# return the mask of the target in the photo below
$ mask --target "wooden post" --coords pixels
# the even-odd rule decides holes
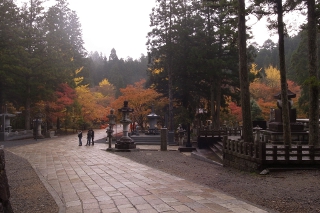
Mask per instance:
[[[309,157],[312,162],[313,164],[314,162],[315,156],[314,153],[315,155],[314,146],[313,145],[309,145]]]
[[[285,160],[288,165],[290,158],[290,146],[289,145],[285,145]]]
[[[167,137],[168,135],[167,128],[161,128],[161,151],[167,151],[167,141],[168,137]]]
[[[259,143],[260,147],[259,154],[262,165],[265,161],[266,159],[266,144],[265,142],[261,142]]]
[[[300,164],[302,161],[302,147],[303,146],[299,145],[297,147],[297,159]]]
[[[252,157],[253,157],[253,143],[249,143],[249,156]]]
[[[237,140],[236,142],[234,139],[235,149],[236,153],[239,153],[238,146]]]
[[[271,147],[273,148],[272,151],[272,157],[273,161],[277,161],[277,147],[278,146],[274,145]]]

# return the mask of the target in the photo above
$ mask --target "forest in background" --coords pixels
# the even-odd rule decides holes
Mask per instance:
[[[129,100],[129,106],[135,109],[133,120],[142,124],[154,103],[156,112],[161,115],[163,125],[168,114],[169,81],[167,70],[168,62],[172,69],[170,70],[175,124],[191,122],[197,119],[216,119],[211,116],[218,114],[219,122],[227,121],[233,123],[241,121],[241,111],[239,107],[239,94],[237,33],[234,6],[227,1],[216,8],[205,8],[198,2],[177,1],[171,6],[160,0],[158,5],[151,13],[150,22],[153,29],[148,35],[149,56],[142,55],[139,60],[118,58],[114,48],[108,57],[96,52],[88,54],[83,46],[80,24],[76,13],[70,10],[66,1],[60,0],[46,11],[42,6],[42,1],[36,0],[19,8],[11,2],[1,0],[0,9],[1,9],[0,66],[0,104],[3,113],[6,104],[9,113],[21,112],[14,123],[16,129],[31,129],[32,119],[40,115],[44,117],[49,128],[55,127],[59,122],[61,126],[72,128],[86,128],[90,126],[100,126],[106,123],[106,116],[111,108],[117,109],[122,107],[123,100]],[[280,77],[279,72],[278,45],[267,39],[262,47],[249,46],[250,77],[251,83],[250,90],[252,94],[251,103],[253,119],[268,119],[270,108],[277,106],[272,96],[280,91]],[[303,89],[304,82],[307,77],[307,58],[306,33],[302,30],[297,36],[286,38],[285,45],[289,89],[297,94],[299,98],[295,102],[301,117],[307,116],[308,102]],[[203,108],[205,113],[197,114]]]

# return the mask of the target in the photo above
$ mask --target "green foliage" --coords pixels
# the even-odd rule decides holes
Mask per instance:
[[[148,33],[148,48],[152,59],[149,68],[150,80],[149,85],[151,85],[159,92],[169,97],[170,78],[172,82],[172,91],[175,102],[184,107],[191,117],[199,106],[199,99],[204,98],[210,102],[218,103],[217,109],[220,109],[220,105],[225,105],[226,95],[238,99],[239,86],[238,71],[237,28],[236,15],[234,11],[234,1],[224,1],[214,2],[211,7],[203,8],[201,3],[196,1],[173,1],[159,0],[157,5],[153,10],[150,16],[150,20],[152,31]]]
[[[55,89],[61,83],[68,83],[72,85],[76,70],[82,66],[85,51],[82,45],[81,30],[77,15],[68,8],[68,4],[64,0],[60,0],[45,12],[42,0],[34,0],[24,4],[20,9],[7,1],[0,4],[1,16],[1,23],[0,53],[0,75],[4,81],[1,81],[1,88],[7,88],[1,90],[1,106],[6,102],[13,103],[17,109],[24,105],[23,113],[26,121],[26,128],[30,129],[31,109],[37,102],[41,101],[52,100]]]
[[[118,56],[116,54],[116,50],[112,48],[109,60],[104,56],[96,52],[89,54],[90,62],[88,65],[91,72],[91,76],[87,76],[86,79],[91,79],[93,80],[88,82],[92,86],[96,85],[104,79],[108,79],[108,80],[115,88],[117,98],[120,94],[120,89],[139,81],[148,77],[146,72],[147,68],[147,57],[142,54],[139,60],[134,60],[131,58],[127,58],[126,60],[122,59],[118,59]]]
[[[250,103],[251,107],[251,114],[252,120],[264,120],[262,115],[262,111],[261,109],[257,103],[254,99],[251,99]]]

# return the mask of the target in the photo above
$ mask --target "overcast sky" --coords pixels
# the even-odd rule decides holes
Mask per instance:
[[[151,13],[151,9],[155,6],[155,0],[72,0],[68,0],[70,9],[76,11],[82,26],[83,39],[85,43],[85,47],[88,52],[97,51],[108,57],[113,47],[116,50],[118,57],[126,59],[129,56],[135,59],[140,58],[141,54],[147,55],[147,51],[145,43],[147,42],[146,35],[150,31],[149,22],[149,14]],[[260,45],[262,45],[264,41],[270,38],[270,34],[265,26],[265,24],[261,22],[253,25],[253,28],[255,41]],[[277,42],[277,36],[271,37]],[[25,2],[28,0],[16,0],[21,2]],[[48,0],[52,3],[56,2],[53,0]]]

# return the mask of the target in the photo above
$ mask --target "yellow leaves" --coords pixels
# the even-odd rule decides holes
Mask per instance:
[[[163,68],[159,68],[161,69],[154,69],[153,72],[154,74],[158,74],[162,72],[163,72]]]
[[[85,78],[81,77],[76,77],[78,78],[74,78],[75,85],[79,85],[83,80]]]
[[[277,88],[280,87],[280,71],[276,68],[271,65],[269,67],[265,68],[266,80],[267,85],[273,88]]]
[[[256,76],[262,69],[257,70],[259,69],[257,69],[257,64],[253,63],[252,65],[251,63],[250,73],[254,74]]]
[[[111,85],[109,81],[107,80],[109,79],[103,79],[99,84],[100,87],[107,86],[107,85]]]
[[[83,80],[85,78],[81,77],[77,77],[75,78],[74,79],[75,85],[79,85]],[[75,71],[75,73],[76,75],[80,73],[83,69],[84,67],[83,66],[81,67]]]
[[[83,66],[81,67],[75,71],[75,73],[76,75],[80,73],[83,69],[84,67]]]
[[[78,98],[78,102],[82,107],[82,113],[84,117],[85,121],[86,120],[92,121],[96,119],[100,119],[104,118],[107,112],[106,113],[106,108],[99,104],[99,100],[104,97],[101,93],[93,92],[91,92],[89,87],[87,86],[89,85],[83,85],[85,86],[80,86],[76,87],[76,91]]]

